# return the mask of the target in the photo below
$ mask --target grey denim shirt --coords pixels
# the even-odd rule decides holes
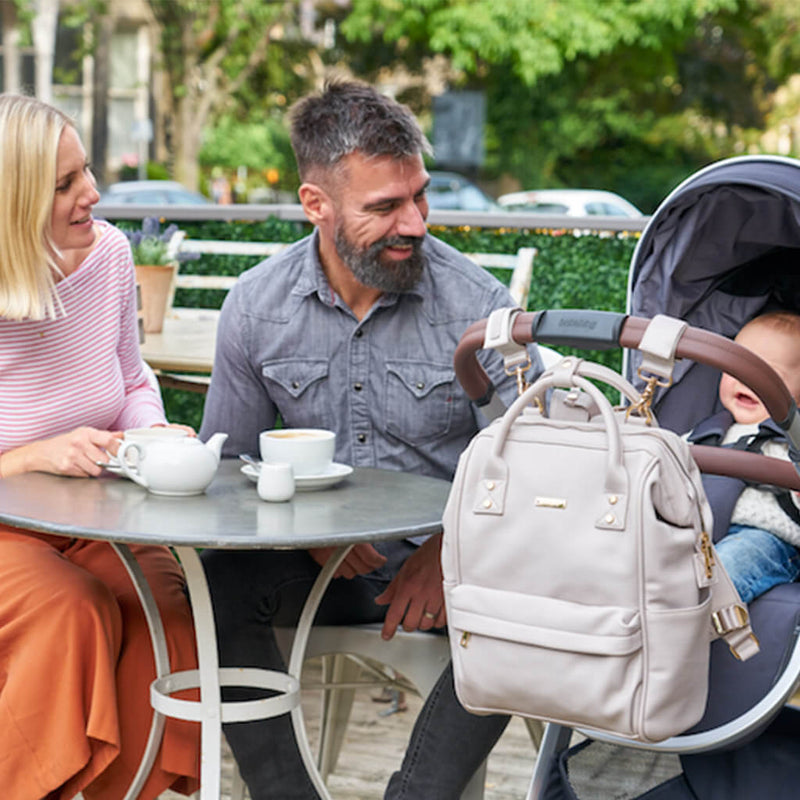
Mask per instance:
[[[460,453],[486,420],[460,387],[453,366],[453,352],[467,327],[497,308],[515,305],[503,284],[451,247],[427,234],[423,246],[427,266],[417,288],[406,294],[383,294],[360,322],[329,285],[319,262],[316,232],[244,273],[226,298],[219,321],[215,362],[200,435],[203,440],[217,430],[229,433],[223,455],[258,454],[258,433],[274,426],[279,414],[285,427],[322,427],[337,431],[335,461],[354,466],[393,469],[452,479]],[[515,381],[505,376],[499,355],[482,351],[479,357],[507,406],[516,395]]]

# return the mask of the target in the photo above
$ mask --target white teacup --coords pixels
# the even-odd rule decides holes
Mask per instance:
[[[159,426],[160,427],[138,428],[125,430],[123,434],[123,441],[128,442],[134,442],[138,444],[145,445],[151,442],[160,441],[172,441],[189,436],[187,431],[179,428]],[[133,463],[132,459],[128,456],[128,464]]]
[[[259,442],[261,459],[266,463],[286,463],[291,465],[295,478],[324,474],[332,465],[335,449],[335,433],[329,430],[310,428],[269,429],[260,433]]]

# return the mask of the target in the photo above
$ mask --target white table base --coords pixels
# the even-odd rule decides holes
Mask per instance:
[[[157,750],[163,728],[163,716],[201,722],[201,800],[218,800],[220,792],[222,724],[268,718],[290,712],[300,753],[311,780],[323,800],[330,800],[330,795],[320,775],[309,745],[300,700],[300,678],[308,639],[318,607],[334,572],[349,551],[350,545],[338,547],[319,574],[308,596],[296,629],[287,673],[256,668],[219,667],[217,643],[212,603],[202,564],[194,547],[174,547],[186,576],[195,627],[199,669],[175,673],[157,671],[158,676],[151,686],[150,698],[154,711],[154,727],[151,737],[157,736],[152,753],[139,768],[146,778]],[[278,693],[273,697],[244,701],[221,701],[221,686],[232,686],[273,690]],[[142,599],[155,647],[166,653],[158,610],[151,598],[149,603]],[[176,692],[199,687],[200,701],[179,699],[171,696]],[[129,792],[125,799],[136,797]],[[160,644],[156,643],[160,631]]]

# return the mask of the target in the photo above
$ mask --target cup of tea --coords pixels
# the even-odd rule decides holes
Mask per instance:
[[[291,465],[295,478],[307,477],[324,474],[332,467],[335,449],[335,433],[329,430],[314,428],[286,428],[266,430],[260,433],[259,440],[261,460],[267,464],[284,463]]]

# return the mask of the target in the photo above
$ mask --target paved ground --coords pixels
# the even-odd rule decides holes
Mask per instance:
[[[372,697],[380,694],[377,689],[357,691],[346,740],[335,772],[331,775],[328,785],[335,800],[381,800],[388,777],[400,764],[421,700],[413,696],[406,697],[407,711],[384,716],[387,705],[373,701]],[[514,719],[496,747],[489,761],[484,800],[522,800],[526,794],[535,758],[535,751],[522,720]],[[319,692],[304,692],[303,701],[309,733],[313,745],[317,736]],[[224,750],[222,800],[229,799],[232,760],[226,746]],[[185,800],[182,795],[167,791],[158,800]],[[313,659],[307,667],[312,678],[319,669]]]

